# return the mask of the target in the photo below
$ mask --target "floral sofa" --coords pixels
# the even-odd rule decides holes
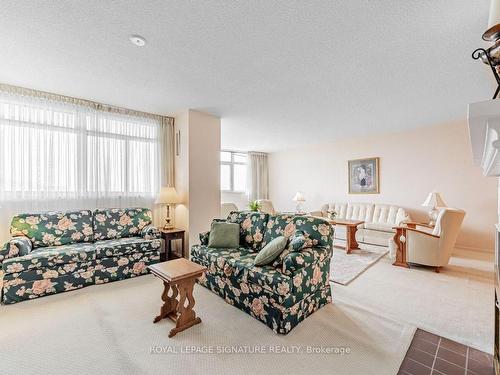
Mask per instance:
[[[263,322],[278,333],[286,334],[308,316],[326,304],[331,302],[331,292],[329,282],[329,274],[333,235],[333,228],[323,219],[311,217],[280,214],[274,216],[257,212],[231,212],[226,221],[240,223],[240,244],[238,248],[211,248],[207,246],[209,232],[200,234],[201,244],[191,247],[191,260],[208,268],[204,276],[199,279],[199,283],[224,298],[226,302],[242,310]],[[258,251],[273,239],[281,235],[290,239],[288,247],[273,264],[259,267],[253,264]],[[291,249],[291,240],[299,232],[305,240],[298,249]]]
[[[0,264],[4,275],[0,301],[4,304],[14,303],[43,296],[142,275],[147,273],[147,265],[159,262],[162,243],[158,229],[151,225],[152,219],[151,210],[144,208],[129,208],[125,209],[103,209],[16,215],[12,220],[10,229],[13,238],[0,249]]]

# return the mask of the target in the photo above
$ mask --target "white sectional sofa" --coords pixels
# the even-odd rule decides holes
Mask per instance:
[[[331,203],[325,204],[317,211],[310,212],[311,216],[327,217],[327,210],[334,210],[337,214],[336,218],[362,220],[366,222],[359,226],[356,235],[356,242],[361,243],[383,246],[388,246],[388,240],[394,236],[395,232],[392,228],[406,222],[411,221],[409,214],[401,207],[393,205],[368,203]],[[346,231],[344,226],[336,226],[334,240],[346,240]]]

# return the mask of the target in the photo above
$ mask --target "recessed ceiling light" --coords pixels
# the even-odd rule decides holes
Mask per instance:
[[[139,47],[141,47],[145,46],[146,42],[146,39],[143,37],[139,35],[135,34],[131,35],[130,35],[129,39],[131,42],[133,44]]]

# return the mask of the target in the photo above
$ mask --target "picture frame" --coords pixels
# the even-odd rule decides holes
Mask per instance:
[[[368,158],[349,160],[348,163],[348,194],[380,194],[379,164],[380,166],[379,157],[374,157],[372,158]]]

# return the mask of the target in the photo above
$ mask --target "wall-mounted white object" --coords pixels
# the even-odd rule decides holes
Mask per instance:
[[[500,101],[496,100],[489,100],[470,104],[468,105],[468,118],[469,134],[472,148],[474,163],[481,167],[485,176],[500,176],[500,160],[498,152],[500,148]]]

